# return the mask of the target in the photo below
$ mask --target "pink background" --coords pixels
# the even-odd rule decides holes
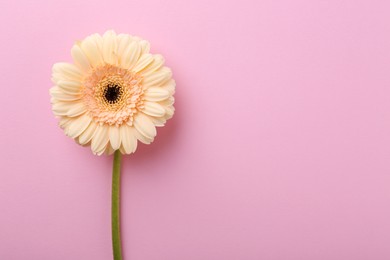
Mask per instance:
[[[56,61],[71,61],[70,49],[74,41],[95,32],[103,33],[107,29],[138,35],[151,41],[153,53],[163,53],[177,80],[176,115],[164,128],[159,129],[155,143],[150,146],[142,145],[135,155],[123,158],[122,223],[124,260],[317,260],[360,259],[375,260],[390,259],[390,1],[258,0],[225,1],[192,0],[92,1],[2,0],[0,4],[0,80],[1,84],[0,181],[0,259],[58,260],[81,259],[107,260],[111,257],[110,202],[112,157],[95,157],[88,148],[79,147],[60,130],[52,113],[49,98],[51,67]]]

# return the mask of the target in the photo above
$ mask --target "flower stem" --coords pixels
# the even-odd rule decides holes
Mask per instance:
[[[112,205],[111,209],[112,227],[112,236],[113,254],[114,260],[122,260],[121,244],[120,231],[120,172],[121,158],[121,154],[118,149],[114,154],[113,166],[112,185]]]

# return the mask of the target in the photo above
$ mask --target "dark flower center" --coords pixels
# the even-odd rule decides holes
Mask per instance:
[[[112,104],[116,103],[119,99],[122,93],[121,88],[120,86],[116,85],[108,85],[105,89],[103,94],[105,98],[108,103]]]

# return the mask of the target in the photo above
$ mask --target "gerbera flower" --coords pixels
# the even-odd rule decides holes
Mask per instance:
[[[104,153],[111,154],[118,149],[123,154],[130,154],[136,150],[138,141],[149,145],[156,135],[156,127],[164,126],[166,120],[172,117],[174,112],[174,100],[175,82],[172,78],[171,70],[163,65],[165,61],[161,55],[153,55],[149,53],[150,45],[147,41],[125,34],[117,34],[113,31],[107,31],[104,35],[94,34],[75,44],[71,50],[74,64],[66,63],[57,63],[53,65],[52,81],[56,85],[50,89],[53,113],[60,119],[59,124],[66,134],[82,146],[90,145],[93,153],[100,155]]]

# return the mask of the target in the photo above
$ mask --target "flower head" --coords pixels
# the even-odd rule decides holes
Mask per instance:
[[[171,70],[163,65],[165,61],[161,55],[153,55],[149,53],[150,44],[146,41],[134,36],[107,31],[104,35],[94,34],[75,44],[71,51],[74,63],[57,63],[53,65],[52,81],[55,85],[50,89],[53,114],[58,117],[60,127],[64,129],[65,134],[71,137],[78,143],[84,146],[90,145],[93,152],[99,155],[105,153],[110,154],[119,149],[124,154],[129,154],[135,152],[138,140],[146,144],[150,144],[156,135],[156,127],[164,126],[165,122],[173,116],[174,110],[173,104],[174,100],[175,82],[172,78]]]

